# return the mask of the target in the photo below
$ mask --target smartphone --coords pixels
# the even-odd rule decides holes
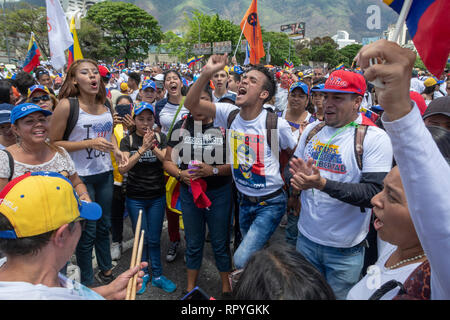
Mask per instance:
[[[201,288],[197,286],[194,289],[181,299],[182,300],[215,300],[215,299],[204,292]]]
[[[131,105],[129,104],[119,104],[121,105],[116,105],[116,111],[120,117],[125,117],[126,113],[127,114],[131,115]]]

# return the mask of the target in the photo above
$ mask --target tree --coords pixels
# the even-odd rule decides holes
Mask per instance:
[[[161,46],[160,44],[160,49],[162,49],[168,53],[170,55],[179,57],[177,58],[183,61],[186,57],[186,51],[188,50],[185,39],[182,38],[177,35],[173,32],[169,31],[164,34],[164,36]]]
[[[89,58],[95,60],[112,60],[112,58],[107,59],[114,56],[114,50],[107,42],[103,37],[101,29],[96,24],[89,20],[85,18],[81,19],[80,29],[77,30],[78,39],[84,58]]]
[[[0,19],[1,23],[1,28],[3,31],[6,27],[7,33],[9,38],[17,39],[21,38],[27,40],[25,45],[19,48],[19,50],[24,52],[24,57],[26,54],[28,43],[32,31],[36,41],[43,55],[47,57],[50,56],[48,39],[46,7],[41,7],[37,8],[25,3],[21,3],[19,9],[6,11],[6,26],[5,25],[4,19]],[[11,46],[16,48],[16,45]]]
[[[352,45],[348,45],[343,48],[339,50],[339,54],[346,58],[345,61],[341,61],[341,63],[343,63],[348,67],[350,67],[352,64],[354,59],[359,51],[363,46],[360,44],[350,44]]]
[[[123,57],[128,67],[128,59],[137,60],[146,57],[150,46],[155,44],[159,44],[163,37],[163,34],[157,20],[152,16],[142,9],[133,4],[122,2],[114,2],[107,1],[94,4],[87,13],[87,19],[96,24],[103,31],[103,35],[106,41],[110,46],[115,57]]]
[[[271,60],[271,64],[280,66],[284,66],[284,60],[289,60],[289,44],[290,46],[290,60],[294,65],[298,65],[302,63],[301,59],[296,55],[295,49],[295,45],[292,40],[289,40],[289,36],[284,33],[278,32],[267,32],[263,30],[262,32],[263,42],[266,43],[271,42],[270,50]]]

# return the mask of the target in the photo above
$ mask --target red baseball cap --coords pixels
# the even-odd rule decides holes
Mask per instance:
[[[422,116],[427,108],[427,106],[425,100],[420,93],[414,91],[410,91],[410,97],[417,105],[419,109]]]
[[[109,70],[104,66],[100,65],[98,67],[99,72],[102,78],[103,77],[107,77],[109,73],[110,74]]]
[[[348,93],[354,93],[360,95],[364,95],[366,90],[366,81],[362,75],[354,72],[343,70],[338,70],[331,73],[331,74],[325,83],[324,88],[314,91],[325,92]]]

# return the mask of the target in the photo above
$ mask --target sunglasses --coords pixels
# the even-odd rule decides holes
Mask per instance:
[[[48,101],[50,100],[50,96],[48,95],[44,95],[42,96],[37,97],[33,97],[29,100],[31,100],[31,102],[35,104],[40,102],[41,101]]]

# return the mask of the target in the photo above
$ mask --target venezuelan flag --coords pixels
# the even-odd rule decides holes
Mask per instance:
[[[189,59],[188,58],[187,64],[189,68],[191,68],[195,65],[196,61],[196,59],[197,58],[193,57]]]
[[[39,58],[41,54],[33,34],[32,33],[30,40],[28,48],[28,50],[23,66],[23,70],[26,72],[31,72],[36,66],[40,65],[40,63]]]
[[[450,9],[450,0],[411,0],[412,2],[410,10],[406,18],[406,25],[416,48],[426,67],[432,74],[439,78],[443,73],[450,51],[450,24],[448,20]],[[400,13],[406,0],[383,0],[383,2],[390,6],[395,12]]]
[[[367,109],[364,107],[360,107],[360,111],[363,115],[369,119],[374,122],[376,122],[379,117],[379,115],[372,111]]]
[[[202,55],[198,57],[197,58],[195,61],[196,62],[201,61],[204,57],[204,55]]]
[[[335,70],[340,70],[345,68],[345,65],[346,64],[342,63],[340,64],[337,66],[336,66]]]
[[[125,62],[122,58],[122,60],[119,60],[116,64],[117,67],[121,67],[121,68],[125,66]]]
[[[284,66],[286,66],[288,68],[293,68],[294,66],[294,64],[293,63],[288,61],[289,60],[285,60],[284,62]]]
[[[73,43],[69,48],[68,65],[68,69],[72,63],[77,60],[83,59],[83,57],[80,46],[79,45],[75,24],[75,16],[71,18],[70,28],[69,28],[73,39]]]

